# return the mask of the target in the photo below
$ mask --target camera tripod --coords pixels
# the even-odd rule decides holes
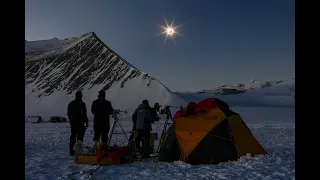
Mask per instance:
[[[112,119],[113,117],[114,121],[112,125],[111,130],[109,134],[108,145],[109,147],[112,137],[113,133],[114,135],[114,130],[116,126],[119,126],[121,128],[122,132],[127,140],[129,140],[126,134],[126,133],[121,125],[119,121],[119,114],[120,112],[124,112],[126,115],[127,111],[123,111],[117,110],[112,114]]]

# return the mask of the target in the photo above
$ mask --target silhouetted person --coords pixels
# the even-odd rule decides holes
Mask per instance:
[[[42,122],[42,120],[41,116],[38,116],[38,123]]]
[[[158,113],[160,112],[160,107],[159,103],[155,103],[154,106],[154,108],[157,114]]]
[[[75,100],[71,101],[68,105],[68,107],[67,114],[70,122],[71,128],[70,142],[69,145],[70,155],[73,156],[75,152],[74,153],[73,147],[77,140],[81,140],[79,141],[83,142],[85,131],[88,126],[88,119],[87,114],[86,105],[82,100],[82,91],[77,91],[75,97],[76,95]]]
[[[112,106],[110,101],[106,100],[105,96],[105,92],[106,91],[102,90],[100,91],[99,92],[98,99],[94,101],[93,101],[92,105],[91,110],[94,116],[94,128],[93,126],[94,132],[94,137],[93,139],[94,143],[94,147],[100,139],[100,136],[104,145],[107,145],[108,141],[108,137],[110,126],[110,118],[109,116],[113,114],[114,110]]]
[[[172,115],[170,110],[170,106],[166,106],[165,108],[166,116],[167,114],[166,119],[169,120],[167,119],[172,119]]]

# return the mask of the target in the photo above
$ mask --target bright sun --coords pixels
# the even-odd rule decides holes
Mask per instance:
[[[163,48],[164,44],[165,44],[168,37],[169,35],[173,41],[174,44],[176,44],[174,39],[174,35],[176,34],[182,36],[183,35],[176,31],[177,28],[182,26],[184,24],[182,24],[175,26],[174,27],[175,16],[173,19],[171,23],[170,24],[168,23],[166,18],[163,13],[165,22],[165,26],[160,25],[156,24],[158,26],[162,28],[163,28],[164,31],[156,35],[158,35],[165,34],[165,38],[161,49]]]
[[[167,28],[166,31],[168,35],[173,35],[174,31],[172,28]]]

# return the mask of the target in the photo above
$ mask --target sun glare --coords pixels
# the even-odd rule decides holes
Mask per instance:
[[[158,26],[162,28],[163,28],[164,31],[156,35],[158,35],[165,34],[165,38],[161,49],[163,48],[164,44],[165,44],[168,37],[169,35],[172,39],[174,44],[176,45],[174,38],[174,35],[177,34],[181,36],[183,35],[178,32],[177,33],[177,28],[182,26],[184,24],[182,24],[175,26],[174,27],[175,16],[173,19],[171,23],[169,25],[166,18],[164,14],[163,14],[165,22],[165,26],[160,25],[156,24]]]
[[[172,28],[167,28],[167,34],[169,35],[173,35],[174,31]]]

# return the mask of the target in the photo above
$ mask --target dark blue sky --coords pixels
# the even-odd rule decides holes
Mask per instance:
[[[98,0],[26,0],[26,40],[35,40],[79,36],[87,32],[95,32],[101,40],[136,67],[153,75],[172,90],[211,88],[226,84],[246,83],[252,79],[256,79],[264,81],[294,78],[295,69],[294,32],[295,21],[294,0],[203,0],[199,1],[189,0]],[[184,36],[174,35],[176,46],[170,38],[161,50],[165,36],[154,36],[163,30],[154,24],[166,25],[162,13],[164,13],[170,23],[175,14],[179,8],[175,21],[175,25],[184,24],[176,30]]]

